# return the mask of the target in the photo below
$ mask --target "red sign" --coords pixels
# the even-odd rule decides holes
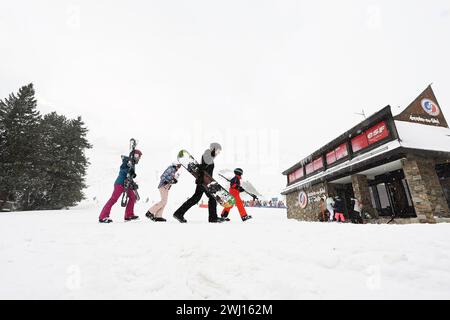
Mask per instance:
[[[313,161],[313,165],[314,171],[316,171],[322,168],[323,168],[323,158],[321,157],[319,158],[318,158]]]
[[[308,163],[310,164],[307,164],[305,168],[306,170],[306,174],[310,174],[310,173],[314,172],[314,168],[313,163]]]
[[[365,148],[369,145],[366,134],[364,133],[357,136],[351,140],[352,148],[353,152],[356,152]]]
[[[303,209],[305,209],[307,207],[308,203],[308,197],[305,191],[301,191],[299,194],[298,199],[300,208]]]
[[[339,146],[339,147],[335,149],[336,159],[336,161],[346,157],[348,156],[348,152],[346,143],[344,143]]]
[[[336,156],[336,154],[334,150],[326,154],[326,158],[327,164],[331,164],[337,161]]]
[[[365,132],[367,137],[368,143],[371,144],[375,143],[388,137],[389,135],[389,131],[387,126],[385,122],[383,121],[369,129]]]

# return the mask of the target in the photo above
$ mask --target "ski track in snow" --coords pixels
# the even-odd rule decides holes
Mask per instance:
[[[138,204],[135,211],[142,216],[140,221],[124,223],[121,208],[116,206],[112,211],[113,224],[101,225],[96,222],[100,208],[94,207],[66,211],[13,213],[0,213],[0,299],[267,299],[450,299],[450,225],[365,225],[309,223],[286,219],[286,211],[279,209],[248,209],[255,219],[241,223],[236,208],[231,213],[232,222],[227,224],[207,224],[207,209],[194,208],[185,215],[190,223],[183,225],[170,218],[174,208],[167,208],[165,216],[170,220],[165,224],[155,224],[142,217],[147,208]]]

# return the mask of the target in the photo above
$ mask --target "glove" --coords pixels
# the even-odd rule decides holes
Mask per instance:
[[[133,179],[137,177],[136,173],[132,173],[131,176]]]
[[[245,190],[241,187],[239,187],[238,190],[240,192],[244,192]]]
[[[139,188],[138,184],[137,183],[133,183],[133,190],[138,190]]]
[[[175,184],[179,181],[177,179],[173,179],[171,183],[171,184]]]

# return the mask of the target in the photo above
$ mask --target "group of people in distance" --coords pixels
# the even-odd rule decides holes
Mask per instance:
[[[215,198],[207,192],[203,184],[205,173],[213,177],[214,167],[214,161],[223,149],[219,143],[211,143],[210,147],[203,153],[199,170],[200,174],[195,181],[196,187],[194,194],[175,211],[173,217],[181,223],[186,223],[187,221],[184,217],[185,213],[192,207],[198,203],[203,195],[206,194],[208,198],[208,208],[209,216],[208,221],[211,223],[220,223],[231,220],[228,217],[229,213],[232,208],[224,208],[220,217],[217,215],[217,202]],[[122,156],[122,163],[120,167],[119,174],[114,184],[113,194],[102,209],[99,218],[99,223],[110,223],[114,221],[110,218],[111,209],[125,191],[126,190],[128,197],[128,202],[125,209],[125,221],[130,221],[138,219],[140,217],[134,214],[134,207],[136,200],[136,196],[133,188],[125,190],[125,184],[128,178],[134,179],[136,175],[134,164],[138,164],[142,156],[142,152],[136,149],[128,156]],[[161,176],[158,188],[161,196],[161,200],[155,204],[146,212],[145,216],[152,221],[157,222],[166,222],[162,215],[167,204],[169,191],[173,185],[177,183],[181,166],[178,162],[174,162],[167,168]],[[241,178],[244,171],[240,168],[236,168],[234,171],[235,176],[231,179],[229,192],[232,194],[236,201],[236,206],[240,214],[242,221],[246,221],[252,218],[246,211],[240,195],[244,190],[241,186]]]
[[[327,221],[331,222],[335,221],[340,222],[347,222],[344,213],[344,206],[345,208],[344,200],[339,196],[325,196],[321,198],[321,215],[323,216],[318,218],[323,222]],[[361,202],[358,199],[353,197],[351,199],[354,204],[352,209],[354,210],[350,214],[350,219],[352,223],[363,223]],[[325,211],[328,211],[328,215],[325,214]]]

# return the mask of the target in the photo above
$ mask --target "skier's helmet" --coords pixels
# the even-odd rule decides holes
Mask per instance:
[[[239,175],[237,176],[241,176],[243,173],[243,169],[239,168],[237,168],[234,170],[234,174]]]
[[[213,156],[217,156],[221,151],[222,150],[222,146],[218,143],[211,143],[210,145],[210,149],[213,155]]]

